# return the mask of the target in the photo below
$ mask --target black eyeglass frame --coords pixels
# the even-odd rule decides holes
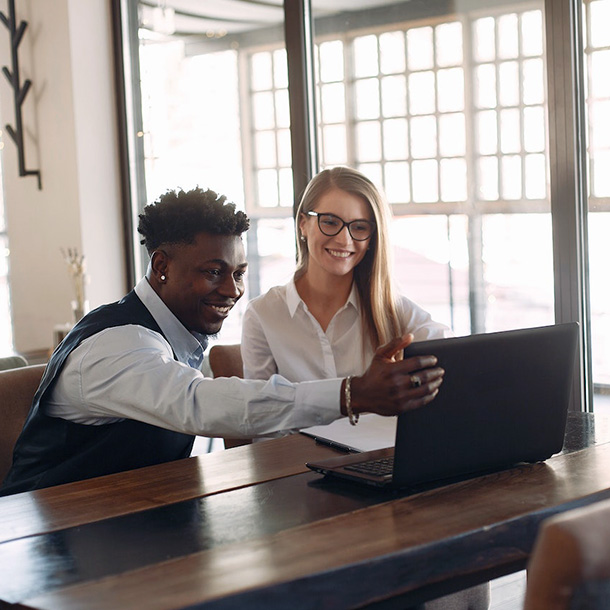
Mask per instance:
[[[347,227],[349,234],[354,241],[365,241],[372,238],[374,234],[376,226],[376,222],[363,219],[358,219],[348,222],[345,221],[337,215],[330,213],[324,213],[312,211],[308,211],[305,215],[317,217],[317,222],[319,230],[326,236],[336,236],[342,231],[344,227]],[[338,220],[341,224],[340,228],[335,233],[328,233],[321,227],[321,216],[328,216]],[[353,235],[351,229],[351,225],[355,223],[365,223],[371,227],[371,233],[366,237],[362,238],[358,238]]]

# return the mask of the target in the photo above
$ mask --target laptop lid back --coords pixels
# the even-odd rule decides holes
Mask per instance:
[[[520,462],[532,462],[544,460],[562,450],[578,340],[578,323],[569,323],[551,326],[468,336],[415,343],[405,349],[405,358],[415,355],[434,354],[445,373],[443,383],[436,399],[425,407],[404,413],[398,418],[393,479],[392,484],[399,487],[507,467]]]

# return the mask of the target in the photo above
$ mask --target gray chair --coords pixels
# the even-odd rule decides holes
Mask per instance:
[[[0,371],[2,371],[10,369],[23,367],[29,365],[26,359],[20,355],[10,355],[12,356],[0,357]]]

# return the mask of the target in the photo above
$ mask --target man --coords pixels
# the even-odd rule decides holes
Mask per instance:
[[[246,262],[241,235],[250,226],[246,215],[212,191],[197,188],[190,191],[169,191],[143,210],[138,228],[151,259],[146,275],[122,301],[97,308],[78,323],[52,355],[15,448],[12,467],[3,484],[1,496],[188,457],[195,435],[245,438],[329,423],[344,414],[353,420],[364,410],[390,415],[427,404],[435,397],[444,375],[433,356],[393,362],[393,356],[411,341],[411,337],[398,338],[380,349],[368,370],[360,377],[293,384],[276,375],[266,382],[232,378],[208,379],[199,371],[209,335],[217,334],[229,312],[243,294]]]

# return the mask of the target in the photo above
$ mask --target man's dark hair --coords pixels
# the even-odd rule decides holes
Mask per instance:
[[[197,235],[202,232],[219,235],[240,235],[249,228],[249,219],[243,211],[236,211],[235,203],[227,203],[227,198],[209,189],[205,190],[198,187],[188,191],[180,189],[168,191],[151,204],[146,206],[139,216],[138,232],[143,236],[140,243],[144,245],[150,254],[163,244],[193,244]]]

